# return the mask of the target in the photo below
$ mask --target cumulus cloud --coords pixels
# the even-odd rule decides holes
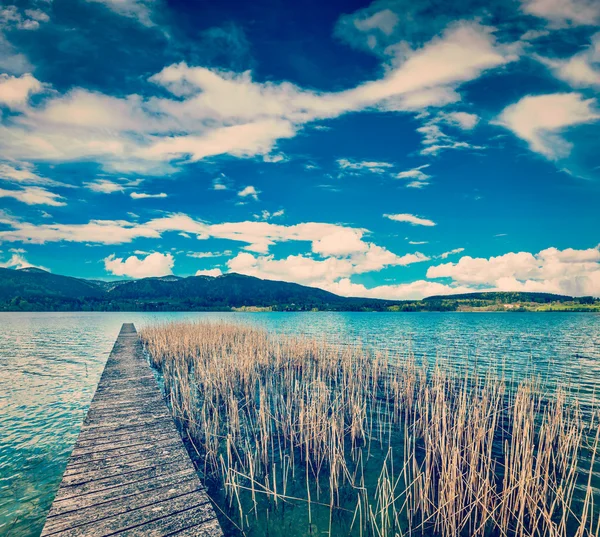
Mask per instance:
[[[410,188],[422,188],[429,184],[429,180],[432,176],[422,171],[429,167],[429,163],[409,170],[407,170],[397,173],[395,177],[399,179],[404,179],[408,181],[406,186]]]
[[[29,205],[38,205],[61,206],[66,205],[63,197],[42,187],[30,186],[15,190],[9,190],[0,188],[0,197],[7,197],[12,198]]]
[[[204,276],[217,277],[222,275],[222,270],[218,268],[214,268],[212,269],[198,270],[195,274],[195,276]]]
[[[34,77],[28,73],[20,76],[11,76],[7,74],[0,74],[0,105],[4,105],[10,108],[18,109],[26,105],[31,95],[41,92],[44,86]]]
[[[555,76],[559,79],[568,83],[574,88],[596,87],[600,86],[600,68],[597,66],[600,61],[600,32],[592,38],[592,44],[583,51],[568,58],[552,58],[536,56],[538,60],[551,69]]]
[[[228,179],[224,174],[220,174],[219,176],[214,178],[212,184],[212,189],[215,190],[228,190],[230,181]]]
[[[290,281],[306,285],[314,286],[326,289],[340,280],[355,274],[378,271],[385,267],[394,266],[404,266],[425,261],[430,259],[419,253],[399,256],[383,248],[369,243],[365,250],[360,252],[354,252],[350,255],[332,254],[320,259],[305,255],[291,255],[285,258],[277,259],[272,255],[264,256],[258,256],[244,251],[228,261],[227,265],[230,271],[265,279]]]
[[[104,259],[105,269],[112,274],[119,276],[125,276],[135,278],[140,278],[164,276],[173,274],[172,269],[174,265],[173,255],[169,253],[165,254],[154,252],[141,259],[136,256],[131,256],[126,259],[118,258],[113,254]]]
[[[259,193],[254,186],[250,185],[248,186],[247,186],[237,193],[238,196],[244,198],[250,197],[252,199],[256,201],[258,201],[258,195]]]
[[[6,261],[0,261],[0,267],[3,268],[19,269],[28,268],[39,268],[48,271],[48,269],[44,267],[32,264],[33,263],[28,262],[22,254],[26,252],[20,248],[18,251],[14,250],[10,250],[16,252]]]
[[[33,106],[23,106],[18,114],[5,118],[0,128],[0,152],[7,158],[18,160],[60,162],[91,160],[99,162],[109,171],[155,174],[173,173],[181,164],[225,154],[241,158],[272,154],[278,140],[294,137],[307,123],[365,110],[410,111],[447,103],[461,98],[455,91],[462,83],[478,78],[485,71],[499,67],[514,59],[511,49],[497,43],[491,30],[475,23],[459,22],[421,47],[410,51],[402,62],[390,69],[381,77],[338,92],[321,92],[302,88],[288,82],[255,82],[249,72],[238,73],[192,66],[182,63],[168,66],[150,78],[150,82],[165,89],[166,96],[146,98],[140,95],[114,97],[76,87],[63,95],[52,92]],[[131,6],[132,2],[114,2],[106,0],[110,5]]]
[[[555,160],[566,157],[570,154],[572,146],[562,135],[563,131],[574,126],[600,120],[600,114],[595,107],[596,103],[595,99],[585,99],[580,93],[557,93],[548,95],[527,96],[504,109],[495,122],[505,127],[527,142],[531,150],[541,154],[551,160]]]
[[[423,218],[410,214],[405,213],[403,214],[384,214],[383,216],[391,220],[399,222],[406,222],[412,225],[428,226],[431,227],[437,224],[431,220]]]
[[[469,256],[462,257],[457,263],[448,263],[428,268],[427,278],[449,278],[459,284],[476,288],[482,286],[505,291],[526,291],[559,293],[577,296],[588,295],[600,295],[600,247],[582,250],[549,248],[535,254],[524,252],[508,253],[500,256],[488,258],[473,258]]]
[[[270,220],[274,218],[282,217],[285,213],[285,209],[281,209],[273,212],[271,212],[267,210],[262,210],[260,214],[254,214],[254,217],[258,219],[266,221]]]
[[[110,180],[103,179],[99,179],[91,182],[85,182],[83,183],[85,187],[94,192],[109,194],[117,192],[124,192],[124,187],[120,184]]]
[[[592,25],[597,24],[600,20],[600,6],[597,1],[593,0],[521,0],[522,6],[524,12],[547,20],[554,26],[576,25]]]
[[[456,112],[440,112],[437,117],[438,121],[443,122],[449,125],[465,130],[472,130],[478,123],[480,118],[477,114],[458,111]]]
[[[367,230],[335,224],[310,222],[286,226],[262,221],[231,222],[215,224],[197,221],[184,214],[175,214],[140,223],[121,221],[92,221],[86,224],[46,224],[36,225],[5,217],[0,218],[0,222],[11,229],[0,230],[0,242],[42,243],[63,241],[106,244],[126,243],[141,237],[158,239],[168,232],[185,233],[203,239],[210,237],[244,243],[246,252],[242,252],[228,261],[228,270],[273,279],[282,279],[315,285],[324,286],[353,275],[376,271],[393,266],[405,266],[426,261],[428,257],[418,252],[398,255],[385,248],[365,240]],[[163,254],[152,254],[143,260],[133,256],[125,260],[111,256],[105,260],[106,268],[115,274],[136,276],[155,275],[144,272],[146,266],[166,266]],[[309,244],[310,254],[297,255],[278,260],[273,255],[266,255],[271,245],[291,241],[304,242]],[[207,257],[208,253],[189,254],[196,257]],[[230,250],[222,255],[231,255]]]
[[[368,32],[376,29],[386,35],[391,35],[399,20],[397,15],[392,11],[388,9],[384,9],[369,16],[355,18],[353,22],[356,29],[362,32]]]
[[[23,11],[14,5],[7,5],[0,8],[0,29],[36,30],[40,27],[40,23],[48,22],[49,17],[45,12],[39,9],[26,9]]]
[[[578,296],[589,295],[600,296],[600,247],[583,250],[549,248],[536,254],[524,253],[511,253],[498,257],[474,259],[468,256],[462,258],[456,263],[448,263],[430,267],[427,272],[427,280],[376,286],[371,288],[352,282],[352,275],[380,269],[388,265],[391,260],[389,252],[375,255],[376,262],[366,262],[366,254],[359,254],[345,258],[333,257],[318,259],[305,255],[293,255],[278,260],[273,256],[258,256],[248,253],[240,253],[228,262],[228,270],[266,279],[291,281],[322,288],[340,295],[387,299],[417,299],[434,295],[448,295],[480,291],[529,291],[559,293]],[[408,264],[428,259],[421,254],[409,254],[395,264]],[[445,253],[445,257],[463,250],[457,249]],[[434,281],[440,278],[450,279],[449,283]]]
[[[426,297],[438,295],[448,295],[468,292],[472,290],[467,287],[461,286],[452,286],[425,280],[419,280],[409,283],[382,285],[371,288],[368,288],[362,284],[353,283],[350,278],[344,278],[332,284],[330,284],[325,288],[329,291],[342,296],[371,298],[393,300],[418,300]]]
[[[0,242],[13,242],[17,241],[38,243],[57,242],[62,241],[107,244],[117,244],[130,242],[137,238],[159,238],[166,232],[184,232],[202,239],[211,237],[245,243],[247,250],[266,254],[270,246],[278,242],[296,241],[307,242],[320,253],[326,254],[336,248],[339,252],[340,247],[327,238],[335,233],[339,239],[340,233],[345,237],[343,251],[348,252],[355,248],[359,251],[364,251],[366,247],[362,240],[367,231],[363,229],[328,223],[309,222],[292,225],[284,225],[261,221],[228,222],[213,224],[195,220],[184,214],[172,214],[167,216],[150,220],[144,223],[119,220],[93,220],[84,224],[46,224],[36,225],[13,218],[3,217],[0,222],[11,229],[0,230]]]

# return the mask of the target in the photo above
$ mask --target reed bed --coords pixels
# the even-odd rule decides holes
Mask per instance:
[[[596,408],[583,407],[570,391],[553,383],[552,389],[535,377],[517,382],[501,374],[450,370],[442,364],[417,363],[411,353],[393,357],[354,345],[334,345],[308,338],[277,335],[256,327],[222,323],[177,323],[144,327],[140,334],[151,364],[161,372],[169,404],[222,512],[239,535],[348,535],[384,537],[401,535],[586,537],[600,535],[597,450],[600,432]]]

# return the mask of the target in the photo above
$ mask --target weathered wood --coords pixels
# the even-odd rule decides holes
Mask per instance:
[[[126,323],[122,328],[106,365],[43,530],[42,536],[72,537],[81,536],[165,536],[170,535],[219,537],[223,535],[213,508],[188,455],[151,371],[143,356],[141,345],[134,326]]]

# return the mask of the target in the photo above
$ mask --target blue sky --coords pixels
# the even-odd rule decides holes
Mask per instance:
[[[235,272],[315,286],[346,295],[401,299],[491,289],[600,295],[600,105],[600,3],[584,0],[507,0],[450,2],[377,0],[373,2],[162,2],[158,0],[38,0],[2,4],[0,18],[0,267],[40,266],[59,274],[106,279]]]

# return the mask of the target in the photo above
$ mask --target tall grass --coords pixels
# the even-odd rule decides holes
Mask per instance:
[[[152,364],[161,371],[168,400],[214,491],[223,491],[219,506],[242,534],[267,520],[276,519],[281,528],[290,520],[287,536],[316,534],[374,536],[410,535],[583,537],[600,535],[597,452],[600,432],[596,408],[583,408],[569,391],[557,385],[552,388],[534,378],[517,382],[496,374],[417,363],[411,353],[395,359],[356,345],[332,345],[309,338],[275,335],[259,328],[223,323],[178,323],[145,327],[140,334]]]

